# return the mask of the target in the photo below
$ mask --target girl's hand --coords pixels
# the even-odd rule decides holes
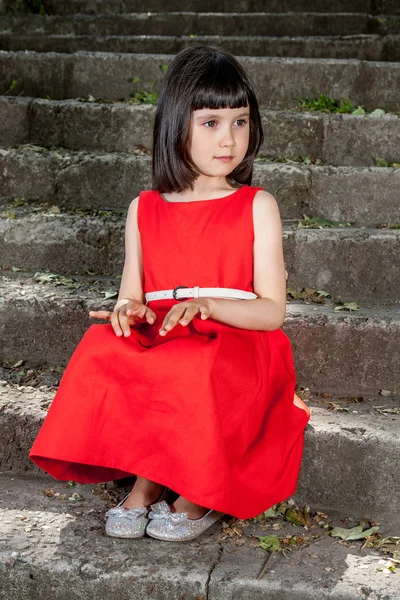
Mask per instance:
[[[139,321],[145,321],[152,325],[156,319],[156,314],[146,305],[134,300],[129,300],[129,301],[113,311],[89,311],[89,315],[94,318],[101,318],[110,319],[114,330],[117,336],[121,336],[123,333],[126,338],[131,335],[130,326],[135,324]]]
[[[195,316],[199,311],[203,320],[209,318],[212,312],[210,300],[207,298],[198,298],[196,299],[191,299],[186,301],[182,301],[172,307],[165,317],[159,332],[160,335],[164,335],[174,327],[178,322],[185,327]]]

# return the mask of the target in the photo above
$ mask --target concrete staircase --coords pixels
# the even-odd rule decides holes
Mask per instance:
[[[53,0],[42,2],[46,15],[16,12],[17,1],[0,1],[0,183],[0,361],[0,442],[0,600],[103,598],[212,599],[280,599],[400,600],[399,574],[382,574],[375,551],[351,549],[314,530],[315,542],[287,559],[277,559],[268,578],[255,579],[266,556],[250,535],[265,535],[253,521],[242,524],[244,544],[236,544],[216,527],[192,544],[157,545],[147,538],[133,542],[107,539],[103,533],[104,509],[122,491],[114,486],[66,486],[38,472],[27,456],[68,359],[91,321],[87,310],[114,305],[123,263],[123,230],[127,204],[141,189],[150,188],[150,153],[153,104],[135,104],[134,93],[157,91],[165,68],[181,45],[195,41],[219,44],[235,52],[255,80],[262,108],[266,140],[255,166],[254,182],[276,195],[281,211],[289,292],[285,330],[292,342],[300,393],[313,411],[306,433],[303,466],[294,502],[327,512],[342,525],[377,519],[386,535],[400,535],[399,400],[400,311],[399,306],[400,169],[394,165],[400,162],[400,7],[397,1],[270,1],[258,1],[168,2],[168,13],[160,0]],[[321,94],[364,106],[366,114],[338,114],[299,110],[299,99]],[[310,228],[298,226],[307,216],[335,221],[336,227]],[[385,115],[369,114],[379,107]]]

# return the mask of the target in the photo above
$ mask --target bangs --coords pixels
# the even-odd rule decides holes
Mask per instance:
[[[219,109],[230,108],[234,109],[248,106],[250,103],[251,92],[246,83],[235,68],[226,60],[221,64],[209,64],[207,68],[201,74],[198,80],[194,83],[192,97],[191,110],[212,109]]]

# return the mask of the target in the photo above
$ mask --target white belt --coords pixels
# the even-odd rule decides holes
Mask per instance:
[[[177,286],[177,288],[146,293],[145,296],[146,302],[154,300],[169,299],[173,298],[177,300],[204,297],[210,297],[230,299],[256,299],[257,295],[252,292],[248,292],[243,290],[230,288],[222,288],[218,287],[214,288],[199,287],[197,286],[190,288],[183,286]]]

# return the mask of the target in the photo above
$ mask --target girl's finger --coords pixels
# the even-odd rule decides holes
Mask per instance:
[[[183,313],[179,315],[176,310],[175,311],[168,314],[167,314],[159,331],[160,335],[164,335],[174,327],[179,321]],[[182,310],[182,308],[179,309]]]
[[[111,323],[113,327],[114,331],[117,336],[122,336],[122,329],[120,325],[119,318],[119,311],[117,312],[113,312],[111,316]]]
[[[205,320],[206,319],[210,316],[210,314],[209,310],[205,307],[200,307],[201,319]]]
[[[165,318],[163,323],[159,330],[159,334],[161,335],[165,335],[167,332],[167,331],[171,329],[171,324],[169,320],[169,318]]]
[[[187,307],[179,322],[184,326],[188,324],[200,310],[200,314],[201,312],[204,307],[202,306],[197,306],[193,304],[191,304],[191,305]]]
[[[141,307],[142,307],[141,303],[140,303],[135,300],[130,300],[129,302],[124,305],[125,311],[127,315],[129,315],[133,314],[138,311],[140,312]]]
[[[130,330],[129,319],[132,317],[130,317],[123,312],[119,314],[119,320],[121,328],[123,332],[124,337],[129,337],[131,333]]]
[[[197,311],[197,310],[192,307],[188,307],[184,312],[180,319],[179,318],[179,323],[184,326],[187,325]]]
[[[109,311],[101,310],[99,311],[89,311],[89,315],[92,317],[97,318],[110,318],[112,313]]]

